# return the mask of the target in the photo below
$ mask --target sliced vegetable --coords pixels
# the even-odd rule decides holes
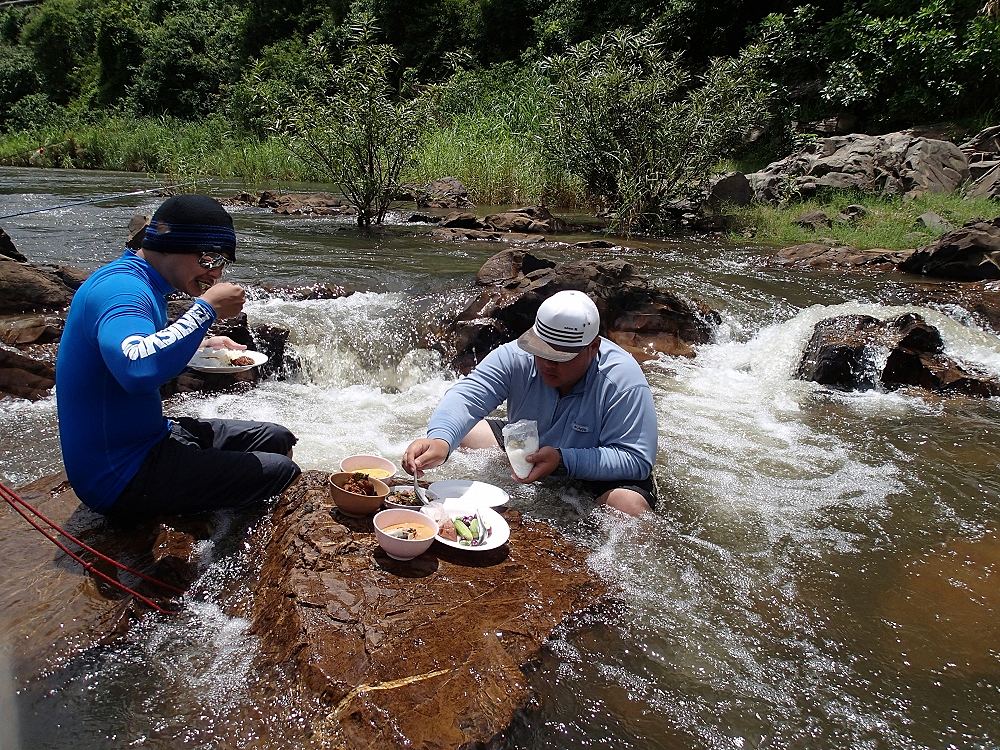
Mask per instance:
[[[456,531],[461,538],[470,542],[474,539],[474,536],[469,528],[461,518],[454,518],[454,524]]]

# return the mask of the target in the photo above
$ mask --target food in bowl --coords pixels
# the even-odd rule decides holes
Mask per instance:
[[[362,481],[356,480],[353,474],[345,472],[340,472],[329,475],[329,487],[331,499],[340,511],[348,515],[357,516],[363,516],[375,513],[380,507],[384,498],[389,492],[389,488],[382,481],[362,476]],[[369,490],[373,490],[373,494],[368,494]]]
[[[394,508],[381,511],[376,514],[373,520],[374,531],[379,545],[389,557],[398,560],[411,560],[424,552],[431,546],[438,531],[438,525],[436,521],[415,510]]]
[[[239,367],[253,365],[254,361],[251,357],[244,355],[232,359],[230,364],[233,366],[237,366]]]
[[[415,540],[421,540],[434,536],[434,530],[429,524],[421,523],[404,522],[385,527],[383,531],[388,535],[398,539]]]
[[[376,489],[371,477],[368,474],[358,471],[350,473],[352,474],[343,485],[343,489],[349,492],[362,495],[373,496],[377,494]]]
[[[341,470],[347,472],[359,472],[364,473],[375,479],[383,479],[394,475],[397,471],[396,464],[380,456],[370,455],[354,455],[343,459],[340,463]]]
[[[392,489],[390,493],[385,499],[385,503],[388,507],[409,508],[417,509],[423,505],[412,487],[397,487]]]

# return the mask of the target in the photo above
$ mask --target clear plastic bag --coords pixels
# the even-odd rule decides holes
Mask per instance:
[[[502,431],[506,452],[514,473],[520,478],[526,478],[533,468],[533,464],[526,460],[527,456],[537,451],[539,447],[539,440],[537,422],[533,420],[522,420],[505,426]]]

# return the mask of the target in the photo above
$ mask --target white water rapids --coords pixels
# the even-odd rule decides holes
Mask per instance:
[[[715,342],[701,347],[695,359],[663,358],[646,365],[658,413],[660,436],[656,471],[662,505],[654,515],[629,520],[571,492],[514,485],[502,453],[458,453],[430,478],[475,478],[505,486],[518,510],[550,522],[592,550],[588,564],[612,587],[612,599],[562,626],[528,677],[541,702],[511,729],[512,748],[913,748],[994,747],[1000,742],[1000,638],[997,631],[995,560],[979,555],[1000,525],[1000,403],[911,392],[841,393],[793,377],[815,323],[835,315],[864,314],[886,319],[915,309],[941,331],[947,354],[969,366],[1000,378],[1000,341],[960,308],[913,308],[900,281],[792,272],[762,267],[753,248],[657,242],[625,256],[659,286],[708,301],[724,317]],[[167,402],[168,413],[273,420],[287,425],[300,438],[294,456],[305,469],[333,469],[346,454],[379,453],[397,462],[454,378],[433,353],[415,348],[414,315],[445,317],[463,306],[472,272],[494,249],[481,245],[442,246],[420,238],[346,239],[331,232],[330,223],[249,214],[236,217],[247,260],[233,271],[241,280],[350,281],[362,291],[340,299],[294,302],[260,296],[246,308],[251,321],[287,327],[302,371],[283,381],[267,381],[249,392],[178,397]],[[121,644],[69,657],[20,692],[23,747],[147,747],[290,746],[295,734],[276,719],[305,714],[309,698],[290,693],[277,705],[245,705],[252,685],[277,676],[255,674],[251,659],[255,645],[243,619],[226,616],[214,602],[243,581],[254,565],[238,530],[220,531],[204,551],[206,567],[197,598],[177,623],[144,622]],[[35,403],[0,401],[0,477],[16,486],[59,469],[53,399]],[[30,257],[56,257],[58,244],[49,239],[18,245]],[[107,214],[93,213],[80,221],[98,233]],[[133,208],[123,206],[114,220],[124,227]]]

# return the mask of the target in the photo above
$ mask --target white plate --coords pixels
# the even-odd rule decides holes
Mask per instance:
[[[254,360],[253,364],[236,366],[219,364],[217,359],[207,359],[202,357],[200,351],[191,359],[187,366],[197,371],[207,373],[236,373],[246,371],[263,364],[268,361],[268,356],[259,352],[246,350],[238,352],[234,350],[233,357],[247,356]]]
[[[450,499],[459,499],[478,506],[496,507],[504,505],[509,501],[509,494],[499,487],[484,482],[469,480],[445,480],[432,483],[428,489],[436,499],[443,501]]]
[[[479,506],[479,513],[487,527],[491,532],[486,542],[479,546],[467,546],[446,539],[439,535],[434,536],[436,540],[442,544],[460,550],[474,552],[483,552],[495,549],[506,543],[510,536],[510,529],[506,520],[491,508]],[[437,502],[421,508],[421,512],[436,520],[436,510],[444,509],[444,515],[453,517],[472,514],[471,507],[464,503],[455,505],[451,503],[443,504]]]

